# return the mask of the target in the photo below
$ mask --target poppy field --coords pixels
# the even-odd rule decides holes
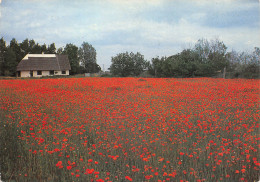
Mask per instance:
[[[197,78],[182,79],[170,78],[63,78],[59,79],[32,79],[0,80],[0,146],[1,180],[6,181],[117,181],[159,181],[197,182],[210,181],[258,181],[260,164],[259,155],[260,142],[259,127],[259,103],[260,99],[259,80],[235,79]]]

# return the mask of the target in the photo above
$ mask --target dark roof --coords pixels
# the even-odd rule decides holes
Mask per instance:
[[[59,70],[63,71],[67,70],[71,70],[71,69],[68,57],[67,55],[55,55],[55,57],[30,57],[30,55],[28,55],[28,59],[25,59],[21,60],[17,67],[17,71],[28,71],[37,70],[41,71],[48,70],[52,70],[59,71]]]
[[[56,55],[56,57],[57,57],[60,68],[60,70],[71,70],[71,68],[68,57],[67,55]]]

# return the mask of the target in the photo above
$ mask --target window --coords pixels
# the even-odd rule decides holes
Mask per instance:
[[[37,75],[42,75],[42,71],[37,71]]]
[[[54,75],[54,70],[52,70],[48,73],[51,75]]]
[[[62,74],[66,74],[66,71],[62,71]]]

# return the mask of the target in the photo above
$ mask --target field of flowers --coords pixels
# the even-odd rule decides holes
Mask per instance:
[[[0,149],[1,177],[3,181],[146,181],[176,181],[180,182],[189,181],[246,181],[250,182],[259,180],[259,150],[260,146],[259,123],[260,80],[235,79],[231,80],[207,78],[184,79],[132,78],[65,78],[63,79],[40,79],[0,80]]]

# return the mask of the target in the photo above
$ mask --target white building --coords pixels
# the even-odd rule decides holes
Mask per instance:
[[[40,77],[44,76],[61,75],[69,75],[69,70],[71,70],[71,68],[68,57],[67,55],[47,54],[27,54],[20,62],[17,67],[17,77]]]

